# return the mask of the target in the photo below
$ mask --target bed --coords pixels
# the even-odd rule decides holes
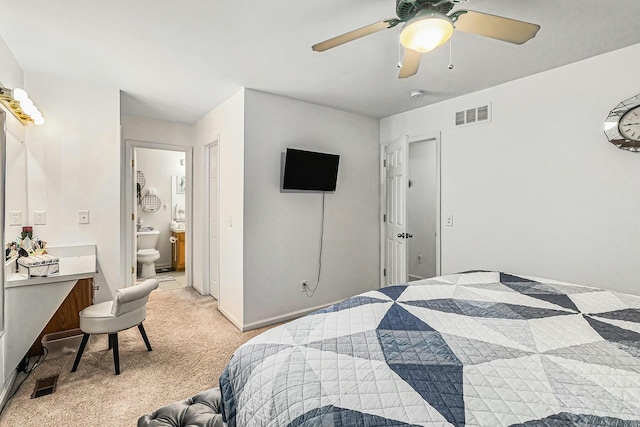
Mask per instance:
[[[260,426],[417,426],[640,426],[640,297],[550,280],[498,272],[478,271],[435,278],[367,292],[263,333],[238,348],[220,378],[223,417],[229,427]]]

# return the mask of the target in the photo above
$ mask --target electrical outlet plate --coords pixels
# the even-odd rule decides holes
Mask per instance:
[[[446,226],[448,226],[452,227],[453,225],[453,215],[448,215],[446,218]]]
[[[44,211],[35,211],[34,214],[34,225],[46,225],[46,212]]]
[[[306,289],[308,285],[306,280],[304,280],[300,282],[300,291],[302,292],[306,292]]]

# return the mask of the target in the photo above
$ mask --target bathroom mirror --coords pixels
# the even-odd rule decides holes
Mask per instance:
[[[172,192],[171,203],[172,215],[173,221],[184,223],[186,218],[185,205],[185,197],[186,183],[185,176],[171,176],[172,184]]]

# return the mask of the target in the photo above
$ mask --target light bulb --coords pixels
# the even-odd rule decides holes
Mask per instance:
[[[14,88],[12,91],[12,96],[16,101],[21,102],[25,100],[29,99],[26,91],[20,88]]]
[[[34,105],[32,101],[28,98],[25,100],[20,101],[20,107],[23,111],[25,113],[31,116],[33,112]]]
[[[34,122],[34,124],[39,126],[40,125],[44,124],[45,121],[41,114],[40,115],[33,118]]]

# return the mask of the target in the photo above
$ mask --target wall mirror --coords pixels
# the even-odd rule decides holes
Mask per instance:
[[[185,176],[172,176],[172,190],[171,203],[172,217],[173,221],[184,224],[186,218],[185,203],[186,180]]]
[[[5,147],[3,149],[5,156],[4,168],[5,172],[4,186],[5,196],[5,230],[3,238],[3,248],[6,249],[7,243],[15,241],[22,231],[22,224],[26,225],[31,223],[28,217],[28,194],[27,171],[27,152],[25,143],[9,129],[5,127],[4,132]]]

